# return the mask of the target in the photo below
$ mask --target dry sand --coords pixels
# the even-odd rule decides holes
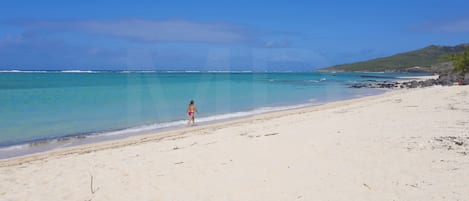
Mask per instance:
[[[114,141],[57,150],[40,154],[0,161],[0,200],[45,200],[49,201],[58,200],[213,200],[419,200],[469,200],[469,86],[456,86],[398,90],[381,95],[327,104],[322,106],[266,114],[239,120]]]
[[[418,81],[422,81],[432,79],[438,79],[439,75],[430,75],[428,76],[412,76],[398,77],[401,79],[407,79],[405,80],[401,80],[402,82],[406,82],[414,80]]]

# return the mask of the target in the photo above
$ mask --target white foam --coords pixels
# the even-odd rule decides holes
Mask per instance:
[[[4,147],[0,148],[0,152],[5,152],[9,151],[22,150],[27,148],[31,146],[28,144],[19,144],[21,145],[16,145]]]
[[[303,80],[303,82],[308,82],[317,83],[321,81],[316,80]]]
[[[206,72],[211,73],[229,73],[233,71],[229,71],[217,70],[210,70]]]
[[[307,82],[316,83],[327,80],[324,78],[319,79],[321,80],[280,80],[272,79],[268,79],[269,82]]]
[[[140,70],[132,71],[127,70],[123,71],[119,71],[118,73],[155,73],[158,71],[148,70],[144,70],[138,71]]]
[[[234,71],[226,70],[210,70],[206,72],[211,73],[253,73],[253,71],[247,70]]]
[[[96,73],[96,71],[86,70],[63,70],[60,72],[65,73]]]
[[[187,124],[187,119],[182,119],[180,120],[172,121],[170,122],[158,123],[114,131],[98,133],[87,135],[82,139],[98,139],[102,136],[104,140],[108,137],[117,137],[122,136],[137,135],[144,132],[154,131],[158,131],[158,130],[183,126]],[[207,123],[226,120],[245,117],[271,112],[300,108],[308,106],[317,105],[318,103],[312,98],[309,103],[289,106],[267,107],[262,107],[252,110],[221,114],[210,116],[197,118],[196,123]],[[54,147],[62,147],[71,146],[75,144],[80,144],[81,138],[82,137],[64,137],[71,140],[53,139],[29,143],[0,148],[0,159],[2,154],[6,154],[19,151],[19,152],[36,149],[40,150],[43,149],[50,149]],[[93,140],[88,142],[95,141]]]
[[[220,114],[206,117],[201,117],[196,119],[196,123],[206,123],[226,120],[245,117],[260,114],[271,112],[300,108],[315,105],[317,105],[312,103],[316,100],[312,99],[311,103],[294,105],[292,106],[268,107],[262,107],[254,110],[231,113]],[[151,131],[168,128],[186,125],[188,120],[177,120],[170,122],[158,123],[142,126],[125,129],[121,130],[102,133],[99,133],[95,135],[90,135],[89,137],[111,136],[128,134],[135,133],[139,133],[147,131]]]
[[[0,70],[0,73],[46,73],[49,71],[43,71],[27,70]]]
[[[107,132],[89,136],[90,137],[109,136],[119,135],[133,133],[137,133],[146,131],[155,130],[172,127],[184,125],[186,122],[186,120],[177,120],[179,121],[167,122],[163,123],[159,123],[148,125],[130,128],[116,131]]]

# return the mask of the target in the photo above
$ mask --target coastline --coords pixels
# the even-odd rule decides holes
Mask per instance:
[[[52,151],[56,149],[71,148],[79,146],[96,144],[96,143],[121,140],[131,137],[136,137],[148,135],[156,135],[163,134],[170,131],[176,131],[187,128],[186,125],[187,120],[177,120],[179,121],[165,122],[157,124],[126,128],[109,131],[96,132],[65,136],[61,137],[40,139],[28,141],[27,142],[0,147],[0,160],[20,157]],[[260,109],[249,111],[243,111],[231,113],[221,114],[201,118],[197,118],[197,127],[211,125],[211,124],[227,122],[243,119],[262,114],[296,109],[316,106],[322,103],[303,103],[305,104],[292,105],[275,107],[268,109]]]
[[[177,131],[185,128],[186,119],[174,121],[158,123],[120,129],[79,134],[73,134],[65,136],[49,138],[38,139],[5,146],[0,146],[0,160],[25,156],[53,151],[56,149],[63,149],[104,142],[122,140],[128,138],[150,135],[156,135],[163,134],[169,131]],[[216,114],[211,116],[201,117],[197,117],[197,127],[215,124],[234,121],[252,117],[259,115],[291,110],[300,109],[311,107],[316,107],[321,105],[364,97],[373,96],[386,93],[387,89],[361,89],[365,91],[350,97],[343,97],[340,99],[333,99],[321,101],[311,101],[285,105],[260,107],[252,110],[229,113]]]
[[[162,124],[134,127],[94,133],[89,133],[65,136],[56,138],[39,139],[23,143],[0,147],[0,161],[4,160],[27,157],[30,155],[39,155],[43,153],[58,151],[63,149],[67,150],[89,145],[105,143],[104,144],[127,139],[128,138],[137,138],[154,135],[161,135],[165,136],[169,132],[185,132],[184,130],[189,128],[184,127],[186,120],[181,120],[173,122],[166,122],[161,123],[167,126],[158,127]],[[313,102],[290,105],[285,105],[274,107],[264,111],[260,108],[250,111],[241,111],[233,113],[221,114],[202,118],[202,122],[198,124],[196,130],[202,129],[206,126],[228,123],[234,123],[256,117],[260,115],[268,115],[279,112],[296,112],[296,110],[300,110],[325,106],[332,103],[340,105],[349,101],[359,100],[364,98],[382,95],[394,92],[395,89],[366,89],[370,92],[356,97],[349,97],[344,99],[332,100],[325,102]],[[437,78],[439,76],[408,76],[404,77],[394,77],[400,82],[419,81]],[[70,73],[76,73],[74,70]],[[79,72],[82,73],[90,73],[88,72]],[[201,118],[197,118],[199,122]]]
[[[65,136],[48,138],[41,138],[23,142],[8,145],[4,146],[0,146],[0,160],[5,159],[25,156],[50,151],[57,149],[67,148],[109,141],[121,140],[126,138],[151,134],[157,134],[177,130],[184,128],[186,120],[176,120],[178,121],[164,122],[119,129],[103,131],[94,131],[86,133],[70,134]],[[270,107],[262,107],[247,111],[240,111],[229,113],[216,114],[212,116],[197,118],[200,126],[209,125],[215,123],[222,123],[254,116],[256,115],[294,109],[299,109],[307,107],[314,107],[328,103],[354,99],[358,97],[375,96],[380,94],[390,92],[386,89],[368,88],[368,92],[361,92],[349,97],[343,97],[339,99],[323,100],[323,102],[314,102],[314,101]],[[425,76],[419,75],[417,76],[407,76],[387,77],[399,80],[397,82],[419,81],[433,79],[439,76]],[[99,71],[66,71],[66,73],[99,73]],[[376,78],[384,78],[377,75]],[[16,73],[21,71],[11,71]],[[351,89],[357,91],[359,89]],[[48,72],[46,71],[38,71],[41,72]],[[24,71],[28,73],[31,71]],[[58,73],[65,71],[58,71]]]
[[[32,161],[43,158],[41,155],[62,155],[76,154],[82,152],[91,152],[106,149],[116,148],[129,145],[162,140],[169,137],[183,136],[189,133],[209,129],[216,129],[220,127],[229,126],[262,119],[270,119],[292,114],[308,112],[343,106],[371,98],[377,98],[385,95],[389,93],[396,93],[397,91],[382,89],[375,89],[375,91],[381,91],[382,93],[362,96],[353,98],[322,103],[315,103],[283,106],[276,110],[269,111],[251,114],[244,116],[211,121],[199,123],[194,127],[189,127],[175,126],[164,128],[160,130],[149,130],[132,133],[128,135],[108,135],[96,136],[92,135],[80,136],[71,136],[64,139],[59,138],[49,139],[55,141],[77,140],[78,143],[65,146],[59,146],[49,143],[49,140],[40,140],[29,143],[14,145],[10,147],[5,147],[1,149],[19,149],[14,146],[22,147],[25,146],[27,147],[36,145],[41,146],[47,145],[43,148],[39,147],[38,151],[27,151],[22,154],[9,157],[0,158],[0,167],[7,161],[13,161],[19,159],[20,163]],[[95,137],[103,137],[98,140],[91,139]],[[122,130],[117,130],[114,132],[119,132]]]
[[[434,86],[434,87],[398,90],[379,95],[330,103],[319,106],[262,114],[242,119],[171,131],[156,135],[137,136],[125,139],[67,148],[0,161],[0,195],[7,200],[170,200],[312,200],[316,199],[339,200],[445,200],[468,200],[466,182],[469,177],[469,145],[469,125],[467,121],[469,86],[456,86],[448,87]],[[94,191],[90,189],[90,178],[94,178]]]
[[[260,72],[246,73],[229,72],[211,73],[202,72],[192,73],[190,83],[186,79],[186,72],[171,73],[167,72],[144,73],[139,71],[134,73],[123,74],[119,72],[98,71],[46,72],[38,74],[28,71],[21,73],[0,73],[2,80],[17,80],[0,88],[0,95],[5,98],[3,111],[0,118],[5,119],[0,127],[3,137],[0,141],[0,158],[4,158],[2,149],[25,148],[45,145],[57,143],[67,146],[74,139],[93,138],[105,135],[121,134],[151,131],[166,127],[183,125],[187,117],[183,110],[187,100],[197,100],[199,108],[203,111],[197,120],[209,121],[234,117],[247,116],[270,110],[275,110],[302,104],[322,104],[326,102],[352,98],[358,95],[373,94],[363,90],[347,90],[347,83],[363,79],[353,74],[337,75],[308,73],[272,72],[264,73]],[[169,92],[182,90],[195,86],[198,90],[172,96]],[[90,79],[85,85],[79,80]],[[49,97],[62,97],[52,99]],[[236,94],[246,95],[241,97]]]

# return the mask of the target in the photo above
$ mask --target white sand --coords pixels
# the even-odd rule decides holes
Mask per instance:
[[[469,154],[469,126],[469,86],[437,87],[395,91],[382,95],[328,104],[323,106],[266,114],[240,120],[121,140],[65,149],[14,159],[0,161],[0,200],[45,200],[49,201],[58,200],[225,200],[423,200],[469,200]],[[93,175],[93,193],[89,185]],[[456,136],[460,138],[440,138],[443,136]]]
[[[405,82],[414,80],[418,81],[422,81],[432,79],[436,79],[440,76],[438,75],[433,75],[429,76],[412,76],[398,77],[402,79],[408,79],[403,81],[405,81]]]

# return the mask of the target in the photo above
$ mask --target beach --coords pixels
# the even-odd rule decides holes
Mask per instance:
[[[0,121],[0,159],[18,155],[8,151],[13,146],[31,147],[30,144],[40,144],[52,147],[71,146],[84,142],[76,139],[89,138],[84,141],[102,141],[111,138],[123,138],[147,132],[153,132],[185,126],[187,117],[186,110],[189,100],[194,100],[201,113],[197,118],[199,123],[212,123],[216,121],[240,118],[262,113],[276,111],[309,105],[317,105],[329,102],[383,93],[383,90],[369,88],[357,90],[350,90],[349,85],[371,79],[360,77],[364,75],[374,75],[378,73],[354,73],[274,72],[156,72],[96,71],[76,71],[16,72],[0,73],[0,94],[1,100]],[[385,78],[372,78],[376,80],[399,80],[399,76],[407,76],[411,74],[399,73],[387,73]],[[38,152],[33,150],[23,150],[27,152]]]
[[[329,103],[323,105],[262,114],[235,120],[110,141],[65,148],[14,158],[0,160],[0,200],[146,200],[469,200],[469,86],[456,86],[448,87],[434,86],[425,88],[395,90],[379,95]]]

